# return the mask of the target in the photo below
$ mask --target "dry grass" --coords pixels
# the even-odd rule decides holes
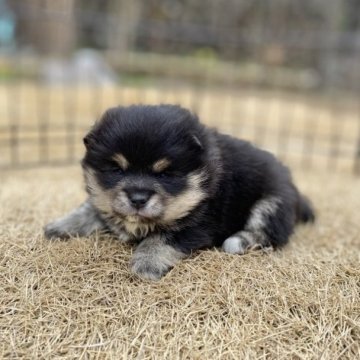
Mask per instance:
[[[299,185],[314,199],[320,219],[315,227],[300,227],[290,244],[282,251],[266,254],[258,252],[242,256],[231,256],[214,250],[202,252],[183,262],[158,283],[145,282],[130,274],[128,268],[131,249],[109,238],[74,239],[68,242],[49,242],[43,239],[41,227],[48,221],[77,205],[84,197],[81,187],[81,176],[78,168],[48,169],[2,173],[0,188],[0,269],[1,273],[0,324],[0,358],[27,359],[56,358],[76,359],[83,358],[112,359],[127,358],[150,359],[266,359],[356,359],[360,357],[360,281],[359,234],[360,180],[345,176],[311,173],[297,174]]]

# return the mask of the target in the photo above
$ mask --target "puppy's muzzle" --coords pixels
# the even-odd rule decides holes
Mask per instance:
[[[124,189],[124,191],[129,199],[130,203],[134,208],[139,209],[143,208],[147,203],[151,197],[155,192],[151,190],[132,188],[126,188],[128,189]]]

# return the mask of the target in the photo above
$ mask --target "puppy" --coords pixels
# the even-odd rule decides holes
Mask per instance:
[[[288,169],[267,152],[256,148],[248,142],[224,135],[201,124],[197,117],[184,108],[172,105],[146,106],[114,107],[107,111],[84,139],[86,153],[82,162],[88,198],[82,205],[66,216],[47,225],[44,234],[49,238],[58,237],[87,236],[98,230],[109,231],[122,242],[138,243],[131,262],[131,270],[142,278],[158,280],[180,260],[186,257],[194,250],[216,246],[231,254],[243,254],[251,249],[268,247],[277,248],[287,243],[296,223],[314,221],[314,213],[309,201],[299,193],[293,183]]]

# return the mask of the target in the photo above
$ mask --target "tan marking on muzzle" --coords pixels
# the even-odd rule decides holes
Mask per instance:
[[[112,213],[112,208],[111,203],[109,197],[106,192],[101,187],[98,183],[95,176],[95,172],[91,169],[87,168],[84,171],[85,182],[89,188],[91,193],[91,198],[90,196],[91,201],[96,208],[107,213]]]
[[[188,188],[182,193],[175,197],[169,199],[162,220],[165,223],[170,223],[184,217],[190,213],[206,196],[205,192],[201,188],[201,183],[203,180],[204,175],[201,173],[193,174],[188,177]]]

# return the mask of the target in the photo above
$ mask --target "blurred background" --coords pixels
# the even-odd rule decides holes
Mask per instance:
[[[205,123],[227,133],[247,139],[275,153],[289,165],[306,169],[360,173],[360,0],[130,0],[0,0],[0,169],[69,164],[78,162],[83,153],[82,137],[104,110],[111,106],[138,103],[175,103],[194,110]]]

